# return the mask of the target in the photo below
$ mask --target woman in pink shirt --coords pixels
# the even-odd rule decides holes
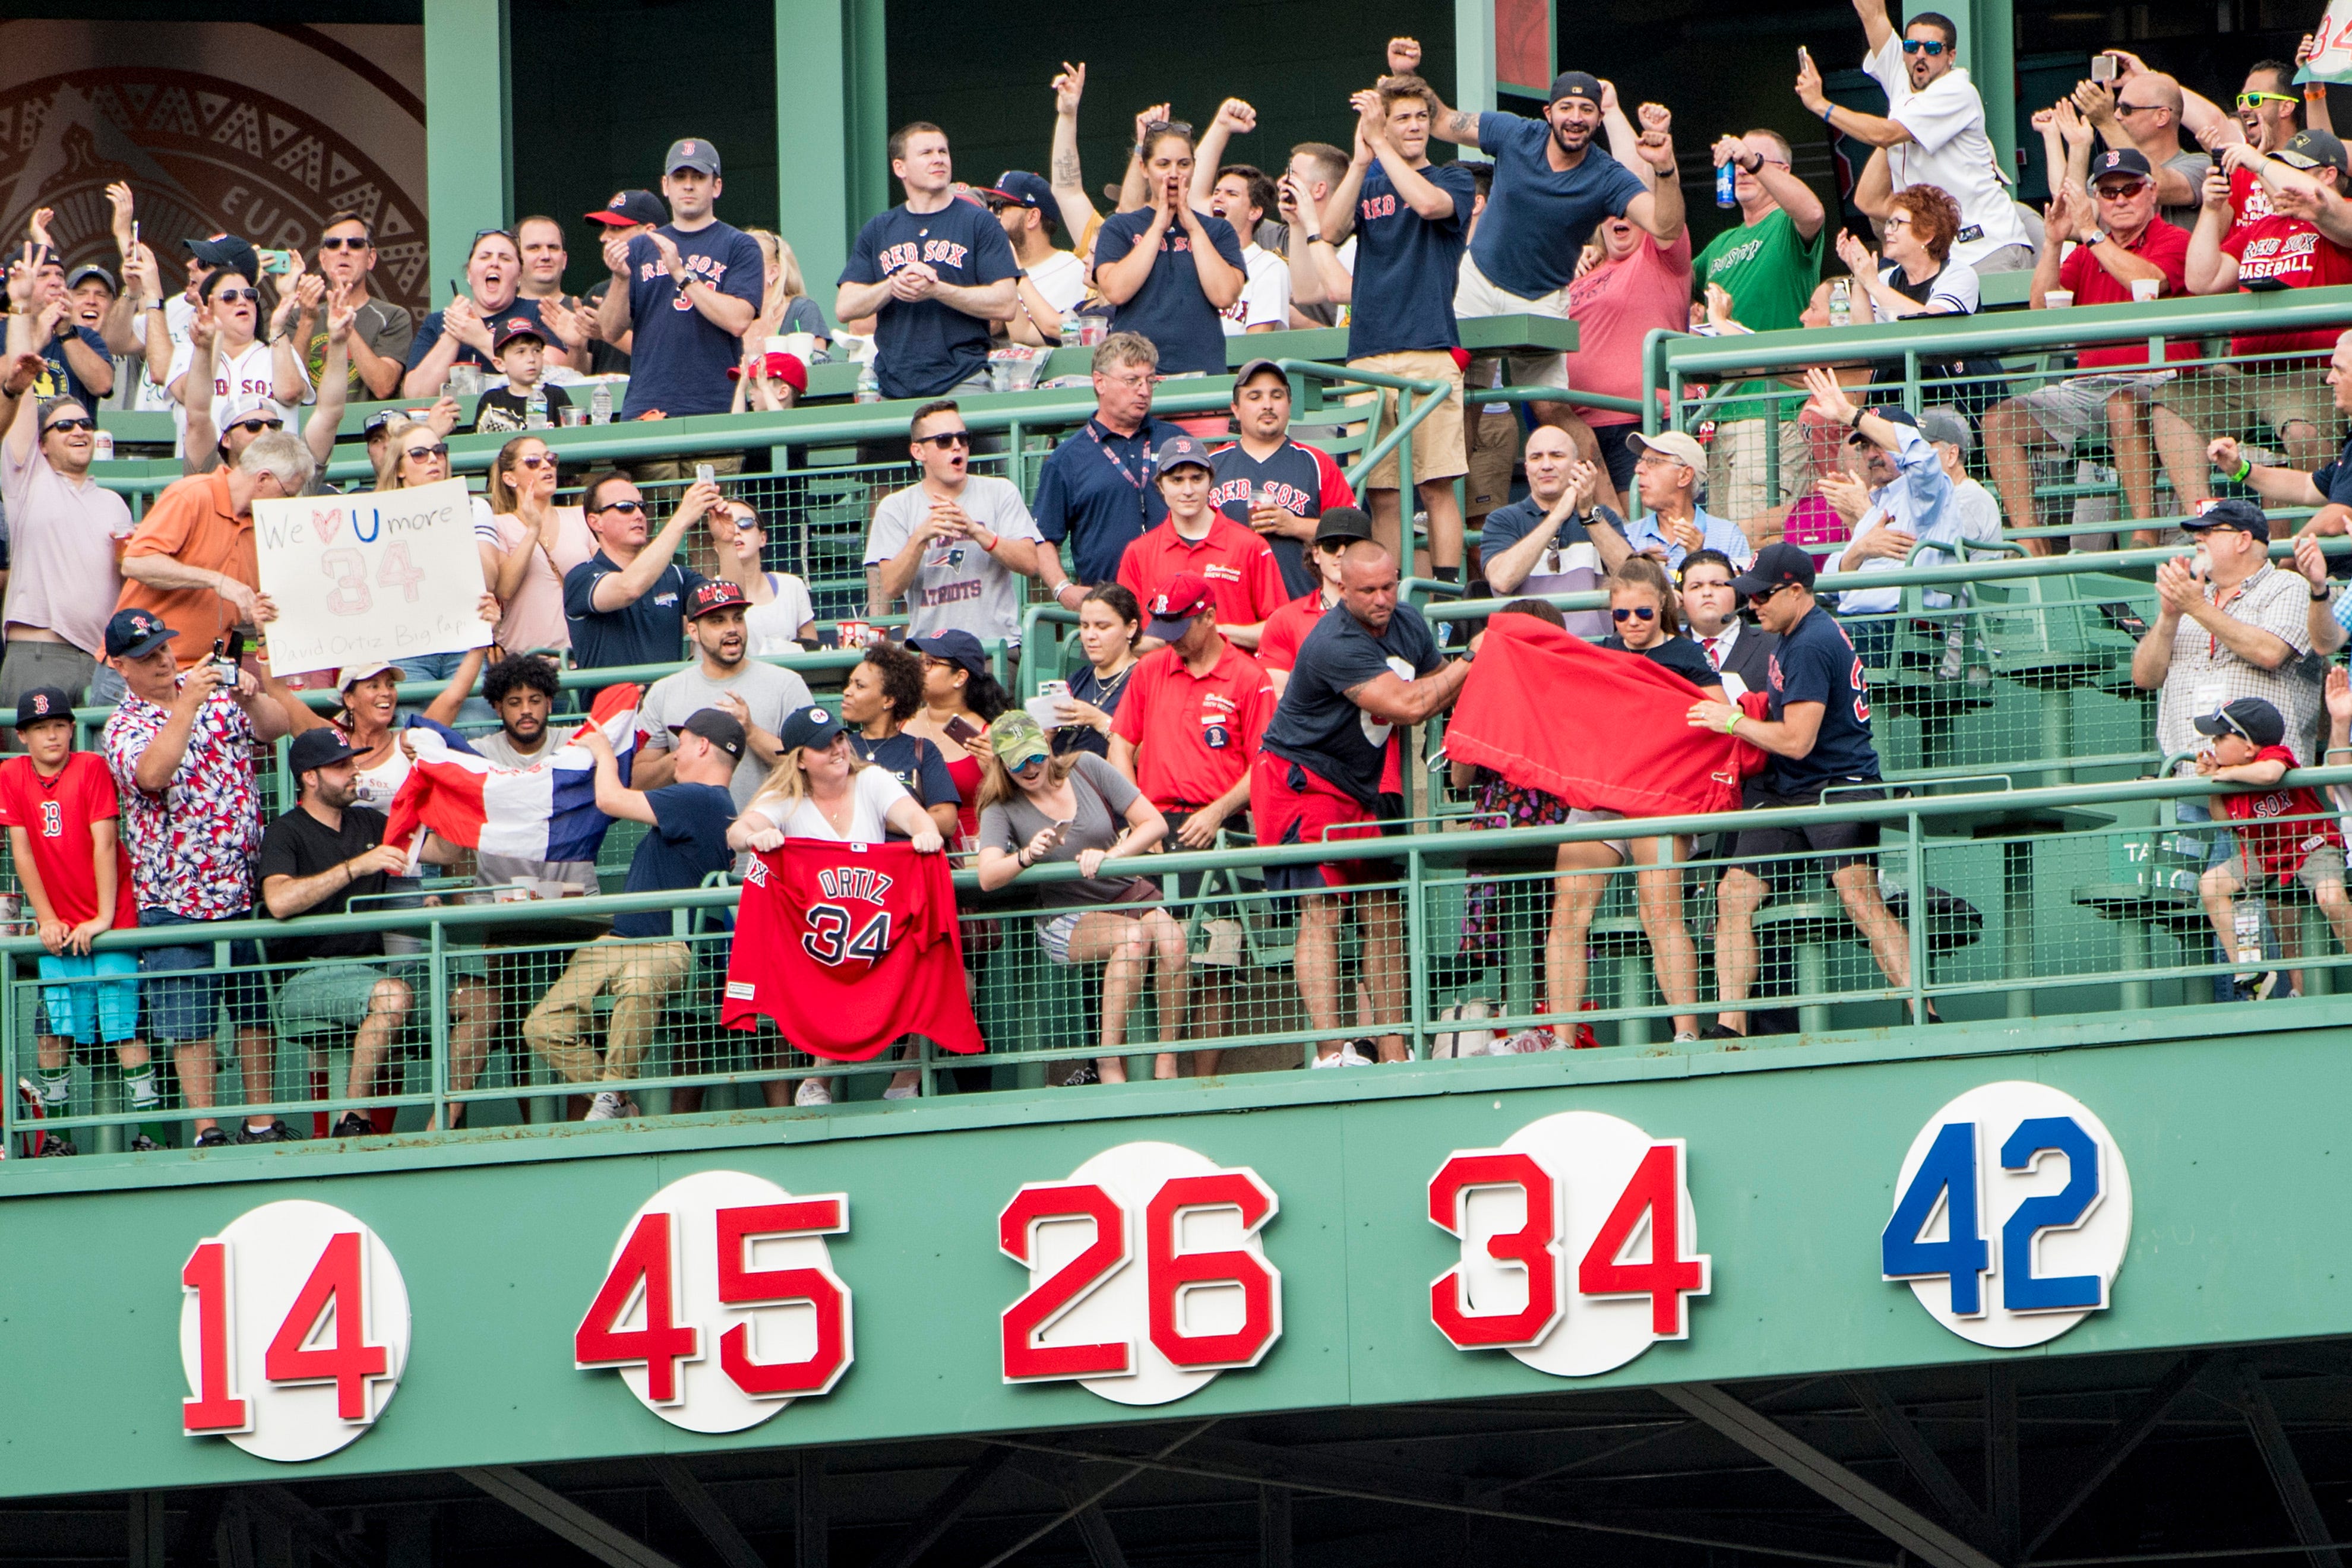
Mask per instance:
[[[1607,217],[1597,226],[1585,265],[1570,287],[1570,313],[1578,324],[1580,348],[1566,357],[1571,388],[1639,402],[1643,395],[1643,348],[1652,329],[1680,332],[1688,330],[1693,276],[1692,247],[1687,227],[1664,244],[1622,217]],[[1637,413],[1588,407],[1579,409],[1599,448],[1582,455],[1606,468],[1620,511],[1632,483],[1635,456],[1624,439],[1625,432],[1641,427]]]
[[[570,647],[562,601],[562,578],[568,570],[589,560],[598,549],[581,508],[554,506],[558,463],[541,438],[522,435],[505,444],[493,463],[488,480],[489,514],[476,513],[476,538],[485,576],[503,609],[494,639],[504,656]]]

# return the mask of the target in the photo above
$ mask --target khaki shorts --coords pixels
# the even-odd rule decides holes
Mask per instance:
[[[1488,412],[1477,420],[1475,437],[1468,451],[1465,518],[1477,520],[1509,502],[1516,465],[1523,437],[1517,406],[1505,405],[1499,412]]]
[[[2304,858],[2295,874],[2295,881],[2307,892],[2316,895],[2324,884],[2343,884],[2346,879],[2346,861],[2343,850],[2333,844],[2315,845]],[[2271,882],[2267,874],[2258,873],[2249,866],[2242,848],[2239,847],[2225,865],[2242,891],[2260,891]],[[2311,825],[2315,829],[2320,826],[2316,821]]]
[[[2232,364],[2216,364],[2178,376],[2154,401],[2173,411],[2207,437],[2242,434],[2257,419],[2283,440],[2288,425],[2302,422],[2330,439],[2341,429],[2342,416],[2336,412],[2324,364],[2276,362],[2246,369]]]
[[[1411,379],[1443,381],[1448,388],[1444,400],[1415,426],[1411,437],[1414,484],[1464,477],[1468,468],[1465,447],[1463,374],[1446,351],[1413,351],[1372,356],[1349,362],[1348,367]],[[1393,450],[1366,478],[1360,489],[1399,489],[1400,467]],[[1385,437],[1398,418],[1398,393],[1380,388],[1379,434]],[[1374,393],[1365,392],[1347,399],[1351,405],[1368,406]]]
[[[1466,253],[1458,271],[1454,311],[1457,318],[1513,314],[1543,314],[1567,319],[1570,315],[1568,287],[1532,299],[1509,293],[1487,279]],[[1569,384],[1565,354],[1507,354],[1507,385],[1551,385],[1566,388]]]
[[[1708,453],[1706,502],[1710,512],[1735,521],[1744,521],[1779,503],[1781,499],[1795,500],[1811,492],[1816,479],[1811,438],[1798,419],[1791,417],[1778,421],[1778,495],[1773,494],[1765,459],[1767,420],[1757,418],[1718,423]]]

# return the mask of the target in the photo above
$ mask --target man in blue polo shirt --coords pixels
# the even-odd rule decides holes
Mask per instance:
[[[1814,599],[1812,557],[1800,546],[1778,542],[1759,552],[1753,566],[1732,584],[1754,609],[1758,623],[1779,638],[1769,665],[1767,717],[1755,721],[1731,702],[1698,701],[1688,711],[1689,725],[1739,735],[1769,754],[1768,768],[1747,781],[1743,810],[1816,805],[1832,786],[1846,799],[1884,796],[1867,788],[1880,780],[1863,664],[1841,625]],[[1717,969],[1721,1014],[1706,1037],[1745,1036],[1748,996],[1758,969],[1753,918],[1773,886],[1786,889],[1807,864],[1775,858],[1751,868],[1737,862],[1809,853],[1825,872],[1890,986],[1905,990],[1910,984],[1908,934],[1880,897],[1874,855],[1880,833],[1876,822],[1845,822],[1740,830],[1717,890]],[[1921,1022],[1939,1021],[1930,1005]]]
[[[715,217],[715,202],[724,189],[719,156],[709,141],[688,137],[673,143],[667,155],[661,193],[668,204],[670,223],[628,237],[608,235],[603,252],[613,280],[598,308],[600,339],[609,343],[634,333],[624,419],[636,419],[655,411],[670,417],[726,413],[732,401],[728,372],[741,363],[741,336],[751,326],[764,298],[764,258],[753,237]]]
[[[1460,163],[1432,164],[1426,152],[1437,96],[1422,78],[1400,74],[1353,96],[1359,117],[1351,164],[1326,205],[1324,226],[1337,230],[1352,222],[1357,234],[1348,354],[1349,368],[1445,384],[1444,401],[1417,426],[1411,438],[1416,495],[1428,515],[1431,561],[1439,579],[1457,580],[1463,557],[1462,519],[1454,482],[1466,472],[1461,368],[1453,355],[1459,343],[1453,302],[1476,190],[1471,172]],[[1393,451],[1366,477],[1367,504],[1381,543],[1401,553],[1400,465]],[[1394,421],[1397,393],[1381,391],[1383,428]]]
[[[1432,134],[1487,152],[1495,165],[1494,182],[1462,271],[1454,309],[1460,317],[1521,313],[1569,316],[1568,292],[1582,247],[1601,217],[1620,215],[1663,243],[1676,236],[1685,221],[1667,110],[1657,104],[1642,104],[1637,154],[1651,172],[1651,184],[1592,143],[1602,124],[1601,83],[1590,73],[1570,70],[1555,78],[1542,121],[1493,111],[1479,113],[1437,107]],[[1568,384],[1564,355],[1510,356],[1509,374],[1514,384]],[[1538,405],[1538,418],[1553,419],[1565,405]]]
[[[841,321],[875,317],[876,372],[882,393],[888,398],[937,398],[963,388],[984,393],[992,324],[1014,316],[1019,265],[1000,221],[983,206],[954,196],[949,140],[937,125],[916,121],[895,132],[887,142],[891,171],[905,190],[905,203],[868,220],[857,236],[839,279],[835,315]]]
[[[1088,585],[1115,581],[1127,545],[1168,516],[1157,482],[1153,456],[1161,443],[1184,432],[1150,414],[1160,356],[1150,341],[1132,332],[1113,332],[1097,347],[1092,360],[1097,410],[1083,428],[1065,438],[1041,467],[1032,513],[1045,545],[1037,553],[1040,581],[1056,604],[1075,611]],[[1061,546],[1068,540],[1071,562],[1066,571]]]
[[[688,487],[660,531],[650,535],[646,504],[635,482],[610,471],[589,479],[582,497],[588,524],[601,548],[587,561],[571,568],[563,579],[563,597],[574,668],[585,668],[677,663],[680,660],[686,604],[705,579],[674,559],[688,526],[723,501],[717,485],[698,482]]]

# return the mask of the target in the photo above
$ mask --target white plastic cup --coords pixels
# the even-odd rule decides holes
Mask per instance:
[[[2162,280],[2155,279],[2139,279],[2132,280],[2130,286],[2132,298],[2135,302],[2146,302],[2152,301],[2158,298]]]
[[[2070,309],[2074,303],[2074,297],[2073,291],[2053,289],[2046,291],[2044,297],[2045,307],[2051,309]]]

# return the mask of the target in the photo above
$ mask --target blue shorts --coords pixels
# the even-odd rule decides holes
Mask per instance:
[[[139,988],[136,980],[126,978],[139,973],[138,955],[129,952],[107,952],[89,954],[39,957],[38,973],[42,981],[79,981],[84,984],[43,985],[42,996],[47,1035],[86,1046],[101,1039],[109,1045],[136,1040],[139,1012]]]
[[[268,1027],[270,1022],[268,991],[256,943],[247,939],[230,942],[226,973],[215,968],[215,944],[151,947],[142,951],[141,967],[148,977],[142,984],[151,1036],[157,1040],[178,1042],[215,1037],[218,1028],[217,1012],[225,1000],[235,1027]],[[190,920],[163,909],[141,908],[141,927],[183,926],[198,934],[206,921]]]

